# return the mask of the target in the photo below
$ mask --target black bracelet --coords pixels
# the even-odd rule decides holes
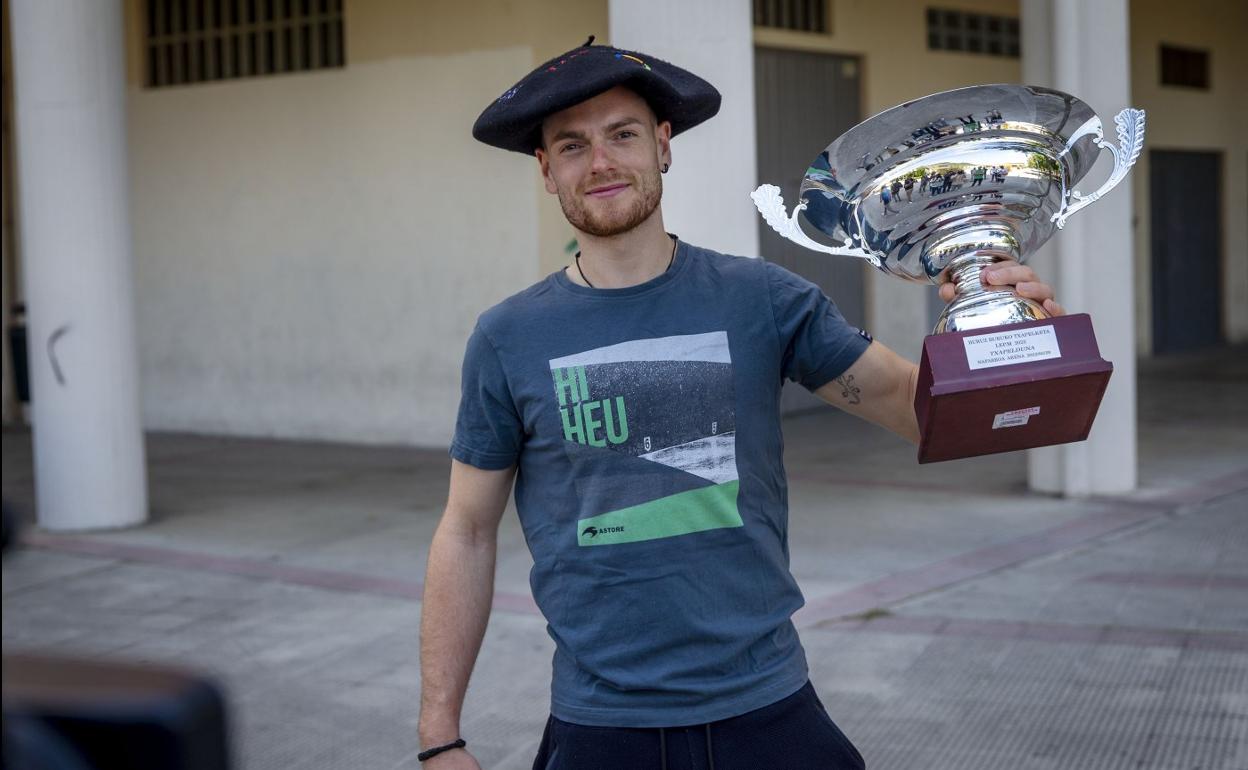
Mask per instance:
[[[466,742],[461,737],[452,742],[444,745],[428,749],[418,754],[417,758],[419,762],[423,762],[446,751],[454,749],[466,747]]]

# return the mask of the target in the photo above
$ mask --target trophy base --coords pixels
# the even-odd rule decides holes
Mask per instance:
[[[1080,314],[974,330],[930,335],[925,339],[914,406],[920,430],[919,463],[928,463],[1086,440],[1114,366],[1100,356],[1089,315]]]

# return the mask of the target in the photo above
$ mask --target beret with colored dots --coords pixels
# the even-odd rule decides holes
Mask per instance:
[[[541,143],[541,123],[547,116],[568,108],[620,85],[630,88],[647,101],[659,119],[671,122],[673,136],[693,127],[714,116],[720,108],[721,95],[710,83],[684,69],[642,53],[605,46],[594,46],[592,35],[585,45],[554,58],[538,67],[505,92],[481,113],[472,129],[473,136],[485,144],[530,155]]]

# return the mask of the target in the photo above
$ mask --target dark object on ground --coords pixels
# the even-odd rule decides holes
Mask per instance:
[[[225,770],[229,767],[225,705],[219,689],[205,678],[173,668],[62,658],[43,655],[15,654],[4,656],[4,719],[30,728],[39,740],[27,741],[19,734],[6,737],[4,765],[8,768],[125,768],[129,770]]]

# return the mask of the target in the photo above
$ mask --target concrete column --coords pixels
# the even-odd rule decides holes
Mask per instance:
[[[38,523],[47,529],[70,530],[120,527],[144,522],[147,512],[144,454],[139,416],[126,149],[123,20],[121,3],[96,0],[12,0],[11,9],[16,135],[25,288],[28,308]]]
[[[1124,180],[1113,191],[1073,217],[1064,230],[1059,231],[1031,264],[1056,288],[1058,300],[1071,312],[1088,312],[1092,317],[1102,355],[1116,367],[1088,441],[1029,452],[1029,481],[1032,489],[1072,496],[1125,493],[1137,484],[1136,371],[1132,205],[1132,184]],[[1022,0],[1023,78],[1029,84],[1052,87],[1076,95],[1095,109],[1103,121],[1107,139],[1117,144],[1114,116],[1130,103],[1129,60],[1129,25],[1127,0]],[[1076,188],[1086,193],[1094,190],[1106,179],[1113,164],[1109,152],[1103,152],[1094,169]]]
[[[757,184],[756,139],[754,101],[752,20],[750,0],[684,0],[674,3],[667,0],[609,0],[610,44],[621,48],[639,50],[686,68],[713,84],[724,97],[719,115],[674,140],[672,169],[664,178],[663,208],[666,228],[688,242],[725,252],[751,256],[758,255],[758,215],[749,196]]]

